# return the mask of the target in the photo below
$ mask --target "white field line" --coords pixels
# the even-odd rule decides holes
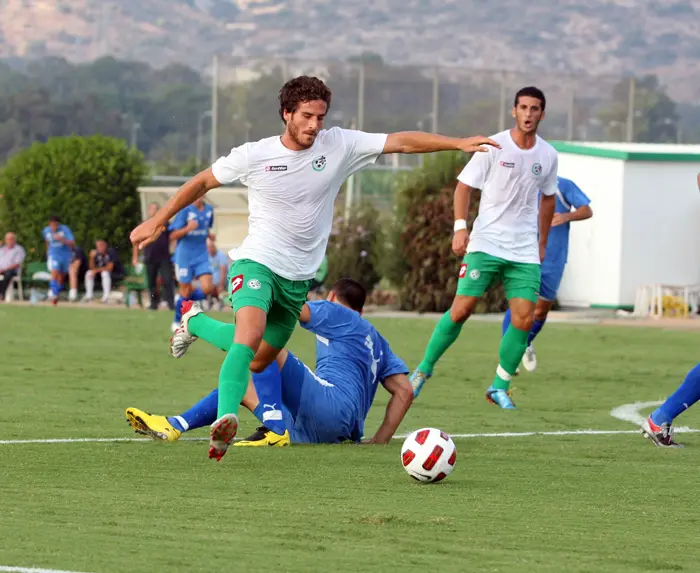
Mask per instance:
[[[12,566],[0,566],[0,572],[7,573],[80,573],[78,572],[50,569],[36,568],[14,567]]]
[[[640,430],[605,430],[583,429],[578,430],[544,431],[488,433],[473,433],[449,434],[454,439],[499,438],[509,438],[543,436],[551,437],[593,435],[614,435],[637,434]],[[65,439],[54,439],[0,440],[0,445],[47,444],[103,443],[153,442],[153,440],[145,438],[67,438]],[[673,430],[682,433],[694,433],[700,430],[682,427]],[[208,438],[182,438],[177,441],[191,441],[195,442],[208,441]],[[396,435],[393,439],[405,439],[409,434]]]
[[[661,405],[663,401],[650,401],[646,402],[637,402],[623,405],[613,409],[609,414],[617,419],[635,424],[637,426],[641,426],[646,419],[646,416],[640,414],[639,410],[653,407]],[[694,432],[699,431],[686,427],[673,427],[674,432]]]
[[[452,439],[497,438],[527,437],[538,436],[566,436],[589,435],[613,435],[636,434],[640,430],[607,430],[582,429],[578,430],[541,431],[521,432],[479,433],[471,433],[451,434]],[[0,440],[0,445],[80,443],[117,443],[150,442],[154,440],[147,438],[128,438],[116,437],[114,438],[73,438],[10,440]],[[615,418],[639,426],[644,422],[645,418],[638,410],[659,405],[663,402],[655,401],[626,404],[615,408],[609,414]],[[678,427],[673,430],[680,433],[693,433],[700,432],[700,430],[687,427]],[[209,438],[182,438],[177,441],[207,441]],[[404,439],[410,434],[402,434],[393,436],[393,439]],[[4,571],[0,567],[0,572]]]

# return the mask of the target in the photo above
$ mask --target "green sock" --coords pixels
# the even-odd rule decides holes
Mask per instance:
[[[421,372],[431,375],[435,365],[447,349],[453,344],[460,334],[463,324],[459,324],[452,322],[449,311],[442,316],[434,330],[426,349],[424,357],[418,368]]]
[[[212,318],[202,312],[189,320],[188,325],[188,329],[190,333],[224,351],[229,351],[233,342],[236,325],[219,321]]]
[[[511,378],[515,373],[528,345],[528,340],[529,332],[514,328],[511,323],[502,339],[499,351],[499,366],[493,384],[493,388],[507,390],[510,388]]]
[[[250,375],[249,367],[254,357],[254,351],[247,346],[236,343],[232,343],[220,370],[219,379],[218,409],[217,418],[229,413],[237,414],[241,402],[247,389]]]

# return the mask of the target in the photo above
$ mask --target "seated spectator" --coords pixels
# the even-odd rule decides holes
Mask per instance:
[[[96,249],[90,252],[89,265],[89,269],[85,275],[85,282],[86,294],[82,302],[91,302],[94,292],[95,280],[99,276],[101,280],[103,295],[101,301],[103,303],[107,303],[110,295],[112,285],[123,278],[123,270],[116,252],[113,248],[109,247],[108,242],[100,238],[96,242]]]
[[[69,294],[69,302],[75,302],[78,297],[79,278],[85,275],[88,265],[86,256],[82,248],[76,245],[72,248],[72,259],[69,266],[69,283],[70,287]]]
[[[12,279],[19,274],[26,255],[24,248],[17,243],[16,236],[13,232],[7,232],[4,238],[4,242],[0,247],[0,300],[4,300],[5,294]]]
[[[227,279],[228,271],[231,261],[226,253],[217,249],[215,242],[212,238],[207,238],[207,247],[209,258],[209,262],[212,269],[212,282],[214,287],[214,291],[212,295],[212,299],[218,299],[219,305],[219,310],[223,310],[224,304],[223,297],[227,296]]]

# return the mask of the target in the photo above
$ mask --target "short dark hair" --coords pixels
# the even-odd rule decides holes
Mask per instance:
[[[290,80],[284,84],[279,93],[280,108],[279,113],[284,122],[284,112],[294,113],[300,103],[321,100],[325,102],[330,109],[332,95],[331,91],[322,80],[315,77],[305,76],[300,76]]]
[[[521,89],[516,93],[514,100],[514,107],[517,107],[520,97],[530,97],[535,98],[540,100],[542,109],[544,112],[546,105],[546,99],[544,93],[538,88],[533,86],[529,86]]]
[[[340,278],[333,286],[331,290],[336,296],[340,302],[350,307],[351,309],[361,313],[365,303],[367,294],[365,288],[356,280],[349,278]]]
[[[61,222],[60,217],[56,215],[52,215],[49,219],[49,222],[54,222],[59,223]]]

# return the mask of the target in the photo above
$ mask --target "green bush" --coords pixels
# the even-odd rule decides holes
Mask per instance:
[[[9,160],[0,174],[0,229],[15,231],[28,254],[28,260],[44,260],[46,247],[40,232],[55,213],[73,231],[76,241],[86,252],[93,248],[96,239],[104,238],[119,251],[123,262],[130,257],[129,233],[140,220],[140,203],[138,189],[146,172],[143,160],[139,153],[129,149],[123,141],[101,136],[51,138],[45,143],[35,143]]]
[[[399,290],[400,309],[423,312],[444,312],[449,308],[455,295],[461,261],[452,251],[453,223],[453,196],[457,176],[465,164],[464,155],[459,153],[441,153],[426,157],[423,166],[408,174],[400,183],[398,188],[394,223],[390,230],[386,256],[382,265],[382,272]],[[500,286],[486,294],[477,308],[477,312],[494,312],[506,309],[503,290]],[[471,198],[469,217],[470,228],[478,211],[479,195],[475,194]]]
[[[347,221],[342,215],[342,211],[338,209],[334,222],[334,227],[330,238],[327,252],[328,262],[328,274],[325,284],[329,287],[342,277],[349,277],[358,281],[371,293],[381,278],[378,268],[382,255],[383,236],[379,212],[371,203],[366,201],[353,208]]]

